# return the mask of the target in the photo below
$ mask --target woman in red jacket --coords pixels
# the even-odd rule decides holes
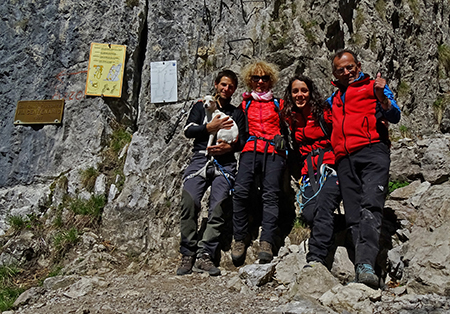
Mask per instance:
[[[273,98],[272,88],[278,80],[278,71],[274,65],[263,61],[259,61],[245,67],[242,72],[243,80],[251,91],[243,94],[243,101],[240,107],[244,112],[247,119],[247,125],[248,139],[240,156],[238,172],[235,183],[233,199],[233,230],[235,242],[231,254],[233,262],[236,266],[242,265],[245,261],[246,250],[250,240],[248,229],[248,212],[251,187],[257,175],[261,175],[262,207],[262,229],[260,237],[260,249],[258,255],[260,263],[269,263],[273,257],[272,251],[279,212],[279,198],[281,190],[281,181],[286,162],[285,149],[279,149],[281,137],[281,126],[280,111],[283,107],[283,102]]]
[[[294,145],[299,150],[301,157],[301,186],[302,196],[301,213],[311,229],[311,236],[309,242],[309,250],[307,254],[307,261],[310,266],[315,262],[319,262],[325,265],[325,261],[332,243],[334,224],[334,211],[339,205],[341,199],[337,176],[334,167],[335,156],[331,147],[330,137],[332,121],[331,109],[323,99],[311,79],[299,74],[291,79],[285,91],[285,101],[282,116],[286,119],[295,138]]]

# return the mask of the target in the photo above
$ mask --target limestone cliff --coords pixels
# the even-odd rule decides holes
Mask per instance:
[[[181,176],[190,156],[190,143],[182,134],[185,114],[193,102],[211,91],[214,76],[224,67],[237,71],[256,57],[279,65],[282,78],[274,90],[276,96],[281,97],[289,76],[301,71],[314,79],[325,96],[333,92],[330,57],[335,50],[346,47],[356,50],[361,58],[363,71],[373,76],[380,71],[394,92],[403,114],[399,125],[391,125],[391,137],[394,142],[392,180],[422,181],[438,186],[448,181],[450,162],[449,151],[450,113],[450,4],[444,0],[350,0],[346,1],[302,0],[206,0],[202,1],[170,0],[147,1],[139,0],[83,1],[62,0],[36,1],[5,0],[0,6],[0,92],[1,98],[0,161],[0,230],[6,232],[6,216],[31,214],[42,215],[61,204],[64,196],[90,198],[90,193],[82,183],[80,171],[93,168],[108,175],[98,192],[108,198],[102,220],[102,235],[124,251],[176,256]],[[92,42],[126,45],[127,50],[122,98],[84,96],[90,46]],[[62,125],[14,126],[13,121],[17,100],[66,99]],[[156,104],[150,101],[150,62],[176,60],[178,64],[178,103]],[[132,140],[122,158],[126,158],[119,174],[113,175],[104,161],[113,133],[119,129],[132,133]],[[414,251],[402,246],[408,263],[399,257],[397,265],[416,267]],[[416,211],[427,204],[410,201],[405,208]],[[241,83],[233,102],[237,105],[244,88]],[[403,227],[410,228],[415,222],[403,216]],[[415,278],[413,287],[422,293],[419,279]],[[435,288],[436,292],[446,294],[450,288]],[[167,144],[165,140],[173,129],[174,135]],[[447,212],[443,209],[442,220],[448,222]],[[417,242],[426,243],[420,236]]]

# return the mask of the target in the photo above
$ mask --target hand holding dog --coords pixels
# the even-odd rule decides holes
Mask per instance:
[[[230,129],[233,125],[233,121],[227,116],[221,119],[219,115],[216,115],[210,122],[206,124],[206,129],[208,133],[216,133],[221,129]]]
[[[219,155],[221,155],[232,151],[233,150],[232,146],[224,141],[219,139],[217,145],[215,145],[207,147],[208,154],[212,156]]]

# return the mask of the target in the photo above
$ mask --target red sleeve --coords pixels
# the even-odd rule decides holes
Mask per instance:
[[[243,112],[245,109],[246,103],[245,99],[244,101],[242,101],[240,105],[237,107],[240,108]]]

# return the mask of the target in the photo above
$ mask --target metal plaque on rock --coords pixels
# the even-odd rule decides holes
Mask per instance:
[[[18,101],[14,119],[14,124],[59,124],[62,122],[62,118],[64,109],[64,99],[58,100],[40,100],[22,101]]]

